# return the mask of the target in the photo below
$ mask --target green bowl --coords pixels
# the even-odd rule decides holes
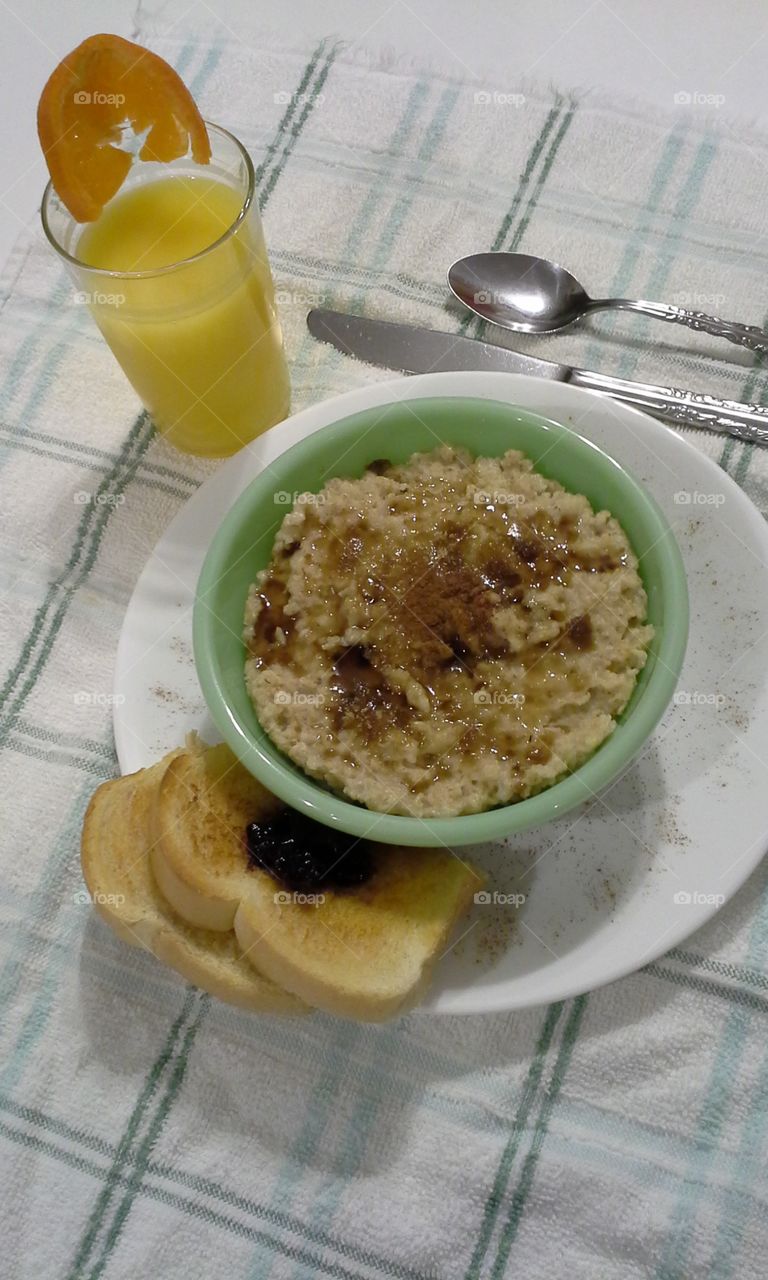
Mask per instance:
[[[290,448],[255,479],[232,507],[213,539],[199,579],[194,614],[194,652],[200,682],[209,710],[222,736],[250,772],[288,804],[323,823],[360,837],[407,846],[465,845],[497,839],[556,819],[597,793],[620,774],[641,749],[672,699],[684,656],[688,629],[688,606],[684,567],[674,536],[657,504],[623,468],[594,444],[561,425],[500,401],[451,397],[402,401],[369,409],[322,428]],[[596,510],[607,509],[620,521],[637,556],[648,597],[648,614],[656,632],[645,667],[614,732],[581,767],[536,796],[477,814],[448,818],[423,819],[391,814],[379,815],[338,795],[304,773],[275,746],[261,726],[247,692],[244,675],[245,647],[241,636],[246,595],[259,570],[267,566],[276,532],[289,507],[278,496],[319,490],[332,476],[359,477],[372,460],[384,457],[400,464],[416,452],[433,450],[441,441],[486,456],[499,456],[512,447],[526,453],[540,473],[585,496]]]

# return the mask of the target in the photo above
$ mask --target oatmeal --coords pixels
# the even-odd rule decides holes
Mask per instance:
[[[617,519],[538,473],[521,452],[476,459],[464,451],[442,447],[400,465],[374,462],[360,479],[333,479],[316,495],[302,495],[276,535],[271,562],[250,590],[245,616],[246,680],[259,720],[276,745],[311,776],[371,810],[429,817],[477,812],[530,796],[581,765],[608,736],[631,694],[654,632],[645,624],[647,601],[634,554]]]

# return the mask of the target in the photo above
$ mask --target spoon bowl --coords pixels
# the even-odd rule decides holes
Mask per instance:
[[[487,252],[467,256],[453,263],[448,272],[449,287],[458,300],[486,321],[514,331],[530,333],[551,333],[574,323],[590,308],[591,301],[582,285],[565,268],[547,260],[529,255],[500,252]]]

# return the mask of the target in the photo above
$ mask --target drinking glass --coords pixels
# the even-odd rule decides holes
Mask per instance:
[[[218,238],[198,252],[153,270],[108,270],[87,264],[77,253],[92,226],[75,222],[49,182],[42,202],[42,222],[47,237],[68,268],[82,302],[86,303],[118,362],[163,436],[182,451],[209,457],[230,455],[288,414],[290,385],[256,194],[254,167],[246,150],[236,138],[221,127],[207,123],[212,152],[210,164],[200,166],[188,156],[165,164],[136,160],[115,200],[143,185],[172,177],[209,179],[227,186],[236,194],[237,215]]]

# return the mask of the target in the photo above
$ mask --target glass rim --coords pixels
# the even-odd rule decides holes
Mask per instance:
[[[67,251],[58,241],[50,225],[47,208],[54,196],[60,200],[51,180],[46,184],[40,210],[42,226],[47,239],[59,256],[80,271],[90,272],[103,277],[125,280],[148,278],[169,274],[202,259],[233,236],[248,214],[255,198],[255,169],[249,153],[237,137],[225,128],[206,120],[206,128],[233,142],[246,166],[247,189],[239,211],[235,219],[218,238],[196,253],[163,266],[142,271],[123,271],[97,267],[83,261]]]

